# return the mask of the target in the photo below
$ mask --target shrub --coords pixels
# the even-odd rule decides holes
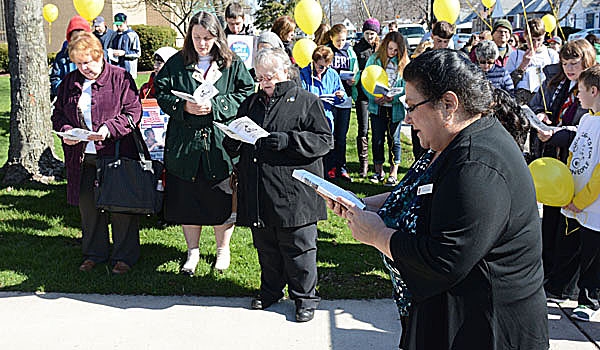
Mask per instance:
[[[176,37],[176,31],[171,28],[162,26],[140,25],[135,25],[131,27],[139,35],[141,46],[141,56],[138,63],[138,71],[148,71],[153,70],[154,61],[153,56],[154,52],[161,47],[166,46],[170,46],[175,47]]]
[[[9,62],[8,55],[8,44],[6,43],[0,43],[0,72],[5,73],[3,72],[8,72],[8,66]]]

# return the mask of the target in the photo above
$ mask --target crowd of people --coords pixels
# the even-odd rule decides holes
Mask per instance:
[[[388,34],[380,38],[381,24],[375,17],[364,20],[362,39],[353,45],[343,24],[322,25],[315,34],[316,47],[307,66],[298,68],[292,54],[296,24],[291,16],[278,17],[270,31],[260,33],[252,70],[227,45],[227,34],[254,35],[241,7],[233,3],[226,9],[224,26],[214,15],[202,10],[191,18],[181,51],[167,47],[155,51],[155,71],[138,93],[134,80],[140,49],[139,37],[128,27],[126,14],[114,15],[115,32],[99,16],[93,23],[94,30],[77,16],[70,21],[65,44],[50,76],[55,97],[52,124],[58,132],[80,127],[96,132],[85,142],[64,139],[68,202],[80,207],[84,257],[79,269],[86,272],[107,261],[115,274],[127,273],[140,257],[138,218],[134,215],[107,213],[96,209],[93,194],[97,159],[115,156],[115,147],[124,156],[138,159],[129,122],[140,123],[141,99],[154,98],[170,118],[164,144],[164,220],[181,226],[188,251],[180,272],[193,276],[199,261],[199,239],[204,225],[213,225],[217,248],[215,270],[226,270],[230,265],[230,242],[236,225],[250,227],[261,270],[260,293],[251,301],[251,309],[265,309],[282,299],[287,284],[288,295],[295,301],[297,322],[311,321],[320,299],[317,290],[317,222],[327,218],[326,206],[345,219],[355,239],[378,249],[389,272],[402,326],[400,349],[500,348],[548,349],[546,298],[579,300],[572,316],[588,322],[599,307],[600,275],[598,150],[600,131],[596,116],[600,114],[600,76],[593,39],[563,42],[559,37],[546,40],[544,24],[539,18],[528,21],[522,44],[507,19],[497,20],[490,31],[474,34],[462,50],[449,49],[456,26],[438,20],[425,40],[411,54],[405,38],[390,25]],[[363,199],[364,210],[341,198],[322,200],[312,188],[292,178],[292,171],[301,168],[331,181],[353,182],[346,160],[347,141],[352,109],[356,107],[358,175],[372,183],[389,186],[392,191]],[[575,178],[575,197],[563,208],[544,206],[543,220],[539,220],[534,186],[526,163],[542,156],[558,158],[570,168]],[[227,123],[246,116],[269,133],[252,145],[229,138],[212,122]],[[372,65],[384,70],[391,93],[377,96],[362,85],[361,74]],[[400,130],[402,123],[410,124],[415,162],[401,179],[398,172],[402,154]],[[210,84],[217,90],[212,98],[193,102],[174,95],[173,90],[193,94],[199,86]],[[555,127],[549,132],[532,129],[520,105],[528,105],[542,122]],[[108,224],[112,226],[114,248],[110,251]],[[387,148],[389,169],[384,169]]]

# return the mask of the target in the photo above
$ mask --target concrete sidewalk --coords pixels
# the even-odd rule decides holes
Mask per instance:
[[[393,301],[388,299],[368,300],[326,300],[322,301],[313,321],[301,324],[294,321],[294,305],[289,299],[273,306],[267,311],[249,310],[250,298],[195,297],[191,296],[133,296],[51,293],[43,294],[0,292],[0,349],[177,349],[262,349],[308,349],[312,350],[331,349],[397,349],[400,326]],[[552,349],[600,349],[591,339],[600,340],[600,323],[574,324],[557,304],[549,303],[549,325]]]

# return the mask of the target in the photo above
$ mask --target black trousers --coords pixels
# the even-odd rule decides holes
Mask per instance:
[[[252,228],[253,241],[258,253],[259,262],[261,267],[261,297],[264,304],[271,304],[283,297],[283,288],[288,284],[288,294],[295,302],[297,308],[317,308],[320,298],[316,295],[317,273],[316,259],[317,255],[317,227],[315,223],[300,227],[286,228]]]
[[[577,221],[573,219],[568,219],[558,212],[559,218],[558,225],[555,231],[555,237],[554,250],[552,260],[552,267],[550,271],[547,275],[547,280],[545,284],[545,290],[557,296],[566,297],[573,300],[577,297],[578,293],[577,282],[578,284],[581,255],[581,230],[576,228],[580,227]],[[546,216],[546,209],[543,214]]]
[[[107,261],[109,257],[109,232],[108,227],[109,221],[112,227],[113,247],[112,256],[110,260],[111,265],[121,260],[132,267],[140,257],[139,216],[123,214],[103,212],[96,208],[94,194],[94,184],[96,177],[96,156],[86,154],[83,161],[80,187],[79,206],[82,229],[82,248],[84,259],[89,259],[97,263]]]
[[[579,305],[585,305],[595,310],[600,308],[599,302],[600,298],[600,232],[581,226],[579,230],[580,231],[581,245],[580,272],[579,280],[577,284],[579,288],[579,294],[578,301]]]

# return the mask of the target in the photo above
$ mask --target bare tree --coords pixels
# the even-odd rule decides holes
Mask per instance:
[[[13,184],[20,183],[31,178],[45,182],[61,172],[62,164],[54,155],[53,149],[54,141],[51,131],[48,69],[42,19],[42,0],[4,0],[8,46],[11,95],[10,128],[8,159],[3,168],[5,175],[3,179],[3,184]]]

